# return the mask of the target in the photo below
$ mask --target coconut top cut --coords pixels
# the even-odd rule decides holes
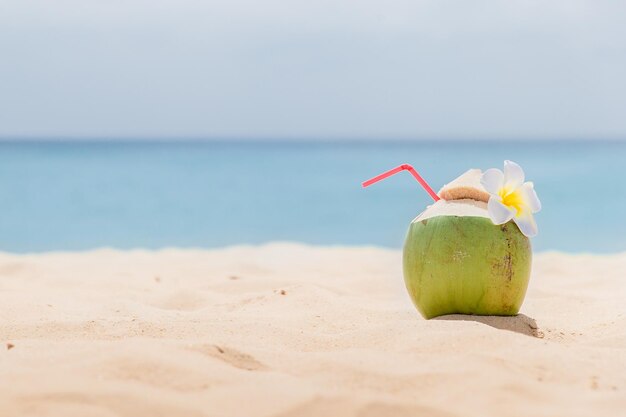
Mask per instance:
[[[420,221],[439,216],[468,216],[490,218],[487,209],[487,203],[469,199],[465,199],[448,201],[442,199],[427,207],[425,211],[424,211],[414,219],[414,222]]]
[[[479,169],[470,169],[451,182],[443,186],[438,194],[442,199],[429,206],[413,221],[420,221],[439,216],[469,216],[490,218],[487,209],[487,203],[489,199],[489,194],[479,182],[483,172]]]
[[[442,199],[450,201],[455,200],[469,199],[479,201],[488,202],[490,195],[484,188],[480,182],[482,175],[482,171],[479,169],[470,169],[454,180],[442,187],[438,194]]]

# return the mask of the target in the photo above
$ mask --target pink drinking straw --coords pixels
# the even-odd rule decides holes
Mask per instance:
[[[404,170],[409,171],[432,198],[436,202],[440,199],[434,191],[412,166],[408,164],[403,164],[386,172],[385,172],[362,183],[363,188],[364,188]]]

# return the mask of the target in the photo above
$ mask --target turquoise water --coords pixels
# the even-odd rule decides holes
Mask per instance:
[[[359,182],[401,163],[412,163],[435,189],[469,168],[501,167],[503,159],[511,159],[523,165],[529,180],[533,180],[544,208],[537,216],[540,234],[533,241],[535,249],[581,252],[613,252],[626,250],[626,188],[623,170],[626,165],[626,143],[595,142],[503,143],[403,143],[155,142],[39,143],[0,142],[0,251],[31,252],[58,250],[80,250],[107,246],[121,248],[206,247],[284,240],[321,244],[401,246],[408,223],[430,202],[428,196],[408,174],[403,173],[363,191]]]

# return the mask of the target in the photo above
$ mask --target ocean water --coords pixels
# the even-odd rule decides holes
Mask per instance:
[[[470,168],[501,167],[504,159],[512,159],[524,167],[528,180],[533,180],[544,209],[536,216],[540,235],[532,240],[534,249],[600,253],[626,251],[626,187],[624,171],[626,164],[626,142],[473,142],[353,143],[215,142],[0,142],[0,251],[35,252],[113,247],[117,248],[214,247],[275,241],[295,241],[328,245],[374,245],[401,248],[408,223],[432,201],[407,172],[363,190],[359,185],[363,180],[402,163],[411,163],[435,189]]]

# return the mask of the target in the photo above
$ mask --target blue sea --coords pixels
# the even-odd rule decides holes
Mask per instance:
[[[605,253],[626,250],[626,142],[336,142],[172,141],[88,142],[74,141],[34,142],[0,142],[0,250],[14,252],[84,250],[103,247],[128,248],[198,247],[207,248],[274,241],[294,241],[325,245],[375,245],[400,249],[408,223],[432,201],[407,172],[363,190],[360,182],[404,162],[412,164],[436,190],[469,168],[501,167],[504,159],[516,160],[525,170],[527,179],[533,181],[544,208],[536,217],[540,234],[532,240],[535,250]]]

